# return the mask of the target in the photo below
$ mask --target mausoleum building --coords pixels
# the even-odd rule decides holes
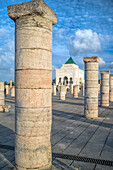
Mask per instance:
[[[79,67],[72,58],[73,57],[70,57],[65,64],[62,65],[61,69],[56,69],[56,85],[60,84],[61,85],[70,85],[72,82],[74,86],[75,85],[76,85],[84,83],[84,71],[79,68]]]

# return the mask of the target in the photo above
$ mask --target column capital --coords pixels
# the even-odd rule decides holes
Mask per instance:
[[[113,78],[113,75],[111,75],[109,76]]]
[[[30,1],[19,4],[12,5],[7,7],[9,17],[13,20],[15,21],[17,19],[21,17],[27,16],[35,14],[35,15],[42,16],[44,18],[45,18],[49,19],[52,23],[53,25],[57,23],[57,16],[51,8],[42,0],[33,0],[31,1]]]
[[[84,57],[83,60],[85,62],[97,62],[98,64],[99,60],[99,57],[95,56],[91,56],[93,57]]]
[[[110,74],[110,71],[100,71],[101,74]]]

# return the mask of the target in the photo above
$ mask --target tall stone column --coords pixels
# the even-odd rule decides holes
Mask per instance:
[[[101,94],[100,105],[103,106],[109,106],[109,85],[110,71],[101,71]]]
[[[6,95],[10,94],[9,93],[9,86],[8,85],[4,86],[6,87]]]
[[[84,104],[84,113],[86,118],[94,119],[98,118],[98,68],[99,58],[97,57],[84,57],[85,67],[85,96],[84,101],[85,99]]]
[[[73,84],[71,82],[70,87],[70,93],[73,94]]]
[[[65,96],[66,92],[65,88],[66,90],[65,86],[61,86],[60,95],[59,93],[60,97],[59,95],[60,99],[61,100],[65,100]]]
[[[56,96],[56,85],[54,83],[53,88],[53,95]]]
[[[110,75],[110,101],[113,102],[113,75]]]
[[[73,92],[74,90],[73,95],[74,98],[78,98],[78,92],[79,94],[78,89],[78,85],[74,85],[76,86],[73,86]]]
[[[51,159],[51,143],[50,139],[51,135],[52,113],[52,25],[57,23],[57,19],[56,14],[46,4],[43,0],[35,0],[11,6],[8,6],[8,14],[11,19],[15,21],[16,28],[15,31],[15,50],[16,54],[15,71],[16,104],[15,103],[16,121],[16,127],[15,134],[16,132],[15,147],[15,159],[16,165],[18,170],[25,169],[23,170],[32,169],[46,169],[50,168],[52,164]]]
[[[10,90],[12,87],[12,80],[10,80]]]
[[[12,86],[11,92],[11,96],[14,97],[15,97],[15,86]]]
[[[4,110],[5,101],[4,96],[4,82],[0,82],[0,112],[3,112]]]

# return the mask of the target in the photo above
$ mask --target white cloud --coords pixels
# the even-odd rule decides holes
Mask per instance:
[[[65,29],[61,28],[54,27],[54,29],[53,29],[56,37],[57,36],[60,38],[64,38],[63,34],[65,31]]]
[[[100,59],[99,63],[99,67],[102,68],[106,65],[105,60],[104,62],[103,58],[98,58]]]
[[[88,52],[92,53],[90,52],[94,53],[102,51],[101,50],[101,44],[99,36],[96,32],[94,32],[90,29],[81,30],[79,29],[75,32],[75,36],[73,41],[72,39],[70,42],[70,54],[72,55],[83,54],[87,54]]]

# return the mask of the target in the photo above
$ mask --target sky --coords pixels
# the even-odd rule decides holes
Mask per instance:
[[[61,68],[62,64],[63,64],[69,59],[70,55],[81,69],[84,69],[83,57],[92,56],[98,56],[100,59],[99,66],[99,70],[110,70],[110,73],[113,74],[113,0],[55,0],[45,0],[46,4],[57,14],[57,24],[53,26],[53,37],[52,54],[52,58],[53,78],[55,78],[55,72],[56,68]],[[0,0],[0,81],[10,81],[11,78],[14,82],[15,52],[14,44],[15,26],[13,21],[8,17],[7,12],[7,5],[18,4],[22,2],[29,1],[27,0]]]

